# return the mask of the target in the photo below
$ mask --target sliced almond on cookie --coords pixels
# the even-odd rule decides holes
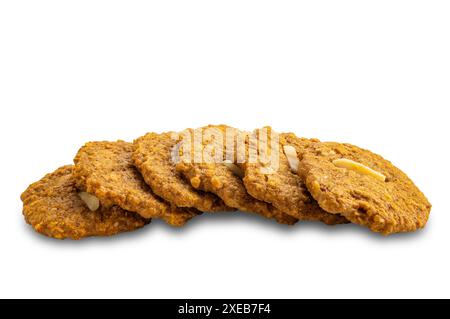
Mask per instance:
[[[95,196],[86,192],[79,192],[78,195],[81,199],[91,211],[95,211],[100,207],[100,203],[99,199]]]
[[[283,148],[285,154],[288,160],[289,164],[290,167],[293,173],[297,173],[299,165],[299,158],[298,160],[296,149],[292,146],[288,145],[284,145]]]
[[[337,166],[338,167],[348,169],[357,172],[361,174],[370,176],[384,182],[386,180],[386,176],[360,163],[349,159],[344,158],[333,160],[333,164]]]

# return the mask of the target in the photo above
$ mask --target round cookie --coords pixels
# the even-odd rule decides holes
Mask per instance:
[[[94,236],[109,236],[122,232],[131,231],[142,227],[150,221],[143,218],[135,213],[126,211],[116,206],[108,207],[100,207],[95,211],[91,211],[81,199],[78,194],[74,179],[72,175],[73,166],[63,166],[52,173],[48,174],[39,181],[32,184],[22,193],[21,198],[23,202],[23,213],[26,221],[38,232],[47,236],[59,239],[63,239],[68,238],[77,240],[85,237]]]
[[[168,132],[160,134],[149,133],[135,140],[133,157],[134,163],[144,178],[145,181],[155,193],[169,202],[179,207],[192,207],[204,212],[210,212],[227,211],[231,210],[220,198],[213,194],[194,189],[183,177],[176,169],[176,164],[172,158],[172,153],[176,148],[182,137],[180,135],[178,139],[172,138],[178,133],[172,132]]]
[[[331,213],[340,213],[353,223],[359,224],[386,235],[394,233],[414,231],[425,226],[432,206],[424,195],[404,173],[390,162],[378,155],[353,145],[328,142],[326,143],[318,143],[306,151],[300,164],[299,173],[304,179],[307,187],[322,208]]]
[[[261,134],[267,134],[271,142],[270,136],[278,138],[278,162],[276,168],[268,170],[263,170],[268,167],[259,161],[248,161],[240,165],[243,169],[245,175],[243,179],[245,187],[249,194],[262,201],[270,203],[278,209],[300,220],[316,221],[320,221],[330,225],[340,224],[349,222],[344,217],[324,211],[312,197],[309,193],[302,179],[291,167],[287,157],[284,151],[284,146],[290,146],[294,148],[298,156],[301,156],[303,150],[315,144],[319,140],[312,139],[300,138],[291,133],[285,133],[279,134],[275,132],[269,127],[254,131],[253,135],[256,139]],[[257,154],[261,153],[257,143],[251,143],[247,141],[248,147]],[[269,149],[271,144],[268,143]]]
[[[268,203],[259,200],[249,195],[244,186],[239,168],[234,164],[237,158],[236,153],[236,138],[240,133],[242,137],[247,134],[236,129],[222,125],[218,126],[209,126],[196,130],[201,134],[210,130],[216,130],[217,134],[223,134],[223,141],[211,140],[203,136],[200,144],[195,147],[198,158],[203,159],[199,162],[189,161],[183,161],[177,164],[177,170],[182,173],[194,188],[213,193],[217,195],[229,206],[245,212],[253,212],[268,218],[273,218],[281,223],[292,225],[296,223],[297,219],[285,214]],[[218,150],[222,149],[222,154],[216,159],[220,162],[209,163],[203,156],[204,147],[213,145],[214,150]],[[227,131],[234,146],[231,150],[226,150],[225,129]],[[230,157],[231,163],[224,163],[226,155],[225,151]]]
[[[132,156],[133,144],[122,141],[116,142],[90,142],[84,145],[78,152],[74,160],[75,165],[73,174],[79,188],[87,192],[96,196],[104,206],[110,206],[117,205],[123,209],[137,213],[145,218],[161,218],[171,225],[176,226],[182,226],[190,219],[201,212],[193,209],[178,208],[166,202],[154,194],[133,165]]]

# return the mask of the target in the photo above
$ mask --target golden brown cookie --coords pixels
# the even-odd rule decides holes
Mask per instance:
[[[264,128],[254,131],[253,135],[254,141],[247,141],[248,146],[254,153],[259,155],[271,152],[271,148],[276,148],[275,152],[278,152],[277,162],[261,162],[259,159],[255,160],[250,160],[240,165],[243,169],[245,175],[243,179],[245,187],[252,196],[262,201],[270,203],[281,211],[286,213],[299,220],[320,221],[330,225],[339,224],[348,222],[345,218],[339,215],[329,213],[320,208],[318,204],[310,195],[302,179],[296,172],[297,167],[290,167],[297,165],[303,150],[318,142],[318,140],[312,139],[300,138],[291,133],[278,134],[269,127]],[[260,148],[260,143],[258,139],[260,135],[267,135],[267,143],[263,141],[267,146],[267,150]],[[292,154],[287,154],[293,158],[289,159],[286,153],[291,148]],[[273,142],[277,144],[272,145],[272,137]]]
[[[155,193],[169,202],[179,207],[192,207],[205,212],[229,211],[230,210],[219,197],[213,194],[194,189],[183,177],[176,169],[176,164],[173,160],[172,156],[174,151],[177,151],[177,146],[182,138],[181,134],[175,139],[176,133],[172,132],[168,132],[160,134],[149,133],[139,138],[134,141],[134,148],[133,159],[136,166],[144,178],[145,181]]]
[[[404,173],[390,162],[378,155],[353,145],[329,142],[327,143],[318,143],[306,151],[300,164],[299,174],[303,177],[308,188],[312,195],[319,203],[322,208],[331,213],[340,213],[352,222],[368,227],[373,231],[385,234],[414,231],[425,226],[432,206],[424,195]]]
[[[135,212],[146,218],[161,218],[173,226],[181,226],[193,217],[201,213],[194,209],[190,209],[178,208],[168,203],[154,194],[144,180],[133,164],[132,158],[133,144],[122,141],[115,142],[90,142],[84,145],[78,152],[74,160],[75,165],[73,174],[79,188],[87,192],[96,196],[104,206],[109,206],[116,205],[126,210]]]
[[[273,218],[281,223],[293,225],[298,220],[286,214],[285,214],[268,203],[259,200],[249,195],[244,186],[242,179],[242,172],[239,172],[240,168],[235,165],[237,157],[236,153],[237,136],[241,135],[243,142],[247,134],[236,129],[224,125],[214,126],[210,125],[196,130],[198,132],[197,136],[202,136],[194,148],[197,155],[198,163],[194,159],[195,155],[188,160],[182,161],[177,165],[177,170],[182,173],[194,188],[213,193],[217,195],[229,206],[245,212],[253,212],[268,218]],[[228,133],[231,149],[227,149],[226,133]],[[228,162],[226,157],[228,154],[229,157]]]
[[[75,181],[72,175],[73,166],[63,166],[52,173],[48,174],[39,181],[32,184],[22,193],[21,198],[23,202],[23,213],[26,221],[38,232],[47,236],[59,239],[79,239],[90,236],[109,236],[122,232],[131,231],[142,227],[150,221],[143,218],[135,213],[126,211],[116,206],[108,207],[99,207],[96,211],[91,211],[81,199],[78,191],[75,185]]]

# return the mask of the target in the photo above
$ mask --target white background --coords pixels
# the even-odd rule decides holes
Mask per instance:
[[[0,5],[0,68],[1,150],[0,297],[85,297],[210,298],[223,297],[246,298],[449,297],[450,271],[449,159],[450,55],[450,2],[441,1],[90,1],[2,1]],[[247,130],[267,124],[280,131],[292,131],[302,136],[353,143],[380,153],[408,173],[434,204],[430,220],[423,232],[384,237],[354,225],[331,227],[313,223],[302,223],[291,228],[248,214],[205,214],[180,229],[173,229],[157,220],[143,230],[110,238],[95,238],[77,242],[52,240],[37,234],[22,219],[19,195],[28,185],[61,165],[70,163],[79,146],[90,140],[131,140],[149,131],[177,130],[212,123],[225,123]]]

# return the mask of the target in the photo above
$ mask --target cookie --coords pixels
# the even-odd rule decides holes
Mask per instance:
[[[94,195],[99,199],[103,206],[110,206],[117,205],[123,209],[137,213],[145,218],[160,218],[174,226],[180,226],[186,223],[189,219],[201,213],[194,209],[188,209],[178,208],[168,203],[154,194],[144,180],[133,164],[132,158],[133,144],[122,141],[115,142],[90,142],[84,145],[78,152],[74,160],[75,165],[73,174],[79,188],[89,193]]]
[[[319,141],[315,139],[298,138],[294,133],[285,133],[279,134],[275,132],[269,127],[254,131],[252,140],[247,141],[249,149],[259,156],[263,153],[269,153],[274,147],[274,157],[277,152],[276,162],[262,162],[257,159],[240,164],[243,170],[245,175],[243,179],[246,190],[254,197],[262,201],[270,203],[281,211],[299,220],[320,221],[330,225],[339,224],[348,222],[344,217],[324,211],[312,197],[309,193],[301,177],[297,174],[298,158],[305,149],[310,147]],[[261,149],[257,141],[261,135],[261,141],[267,145],[267,149]]]
[[[239,134],[244,141],[247,134],[236,129],[222,125],[218,126],[210,126],[197,129],[197,136],[203,136],[194,147],[195,153],[187,160],[183,159],[177,166],[177,170],[182,173],[194,188],[213,193],[217,195],[229,206],[245,212],[253,212],[268,218],[273,218],[281,223],[293,225],[297,219],[285,214],[268,203],[259,200],[249,195],[244,186],[242,179],[242,173],[239,168],[235,164],[237,160],[236,147]],[[230,144],[232,149],[227,149],[226,134],[227,132]],[[195,157],[198,161],[194,161]]]
[[[68,238],[77,240],[85,237],[94,236],[109,236],[122,232],[131,231],[142,227],[150,221],[143,218],[135,213],[126,211],[116,206],[108,207],[100,207],[94,211],[91,211],[80,197],[72,174],[73,170],[73,166],[63,166],[52,173],[48,174],[39,181],[32,184],[22,193],[21,198],[23,202],[23,213],[26,221],[38,232],[47,236],[59,239],[63,239]]]
[[[133,157],[134,163],[144,178],[145,181],[157,195],[169,202],[179,207],[192,207],[204,212],[208,212],[227,211],[231,210],[220,198],[213,194],[197,190],[190,185],[176,169],[176,164],[172,156],[176,151],[182,136],[174,132],[167,132],[161,134],[149,133],[135,140]]]
[[[373,231],[387,235],[393,233],[414,231],[425,226],[431,209],[431,205],[425,196],[414,184],[405,173],[380,156],[369,151],[353,145],[328,142],[326,143],[318,143],[304,153],[299,168],[299,173],[305,181],[307,188],[322,208],[331,213],[341,214],[354,223],[368,227]]]

